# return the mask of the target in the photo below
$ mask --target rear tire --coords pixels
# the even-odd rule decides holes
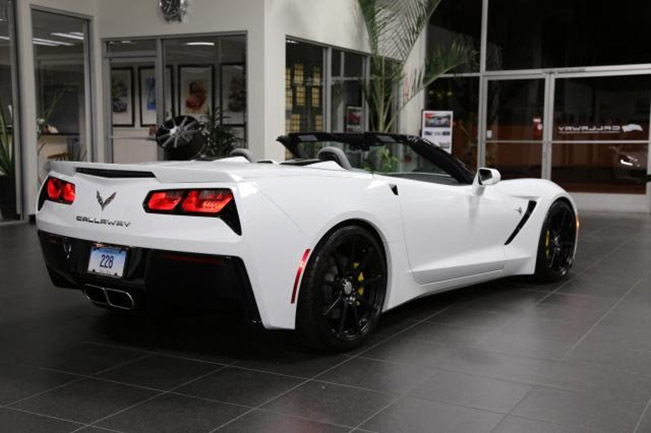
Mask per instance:
[[[370,231],[360,226],[350,225],[336,228],[317,245],[310,258],[300,286],[297,310],[296,328],[303,343],[320,350],[339,351],[347,351],[360,346],[377,325],[384,302],[387,282],[387,270],[384,252],[380,243]]]
[[[572,267],[576,240],[576,216],[570,204],[564,200],[558,200],[552,204],[543,223],[538,246],[535,275],[536,279],[545,282],[555,282],[564,278]]]

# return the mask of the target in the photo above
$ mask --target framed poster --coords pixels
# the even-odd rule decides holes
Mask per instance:
[[[246,86],[245,67],[244,63],[222,63],[220,69],[220,106],[222,110],[224,124],[241,125],[245,124],[246,104]]]
[[[155,67],[138,67],[139,94],[140,126],[145,127],[156,125],[157,115],[157,105],[156,86]],[[174,112],[173,71],[171,65],[165,68],[165,77],[164,81],[165,87],[165,118],[174,117]]]
[[[132,68],[111,68],[111,94],[112,122],[113,126],[134,126],[134,73]]]
[[[453,111],[422,110],[422,120],[421,133],[422,137],[437,145],[449,153],[452,153]]]
[[[363,132],[363,128],[362,124],[363,120],[363,112],[361,106],[346,106],[345,129],[346,132]]]
[[[182,115],[190,115],[198,118],[213,107],[213,65],[183,65],[179,67],[179,113]]]

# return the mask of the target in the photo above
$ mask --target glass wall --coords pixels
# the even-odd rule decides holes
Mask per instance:
[[[47,174],[50,160],[71,160],[75,161],[90,159],[91,145],[91,113],[89,101],[89,91],[90,76],[88,42],[88,22],[84,19],[46,12],[33,9],[32,16],[35,75],[36,89],[36,105],[38,137],[39,182]]]
[[[555,79],[552,179],[571,191],[596,192],[594,191],[644,194],[646,189],[642,179],[647,174],[647,157],[651,95],[651,75],[584,77]]]
[[[16,68],[15,59],[15,54],[13,19],[13,2],[6,0],[0,0],[0,222],[16,219],[18,217],[17,204],[18,196],[17,192],[16,169],[18,162],[18,157],[14,140],[15,132],[14,115],[18,111],[13,99],[14,84],[13,74]]]
[[[651,33],[641,30],[647,28],[651,11],[651,3],[637,0],[621,0],[615,4],[601,0],[508,0],[489,0],[488,25],[487,70],[504,70],[635,64],[650,63],[647,47],[651,44]]]
[[[459,41],[469,45],[478,53],[481,45],[481,34],[482,0],[442,0],[430,20],[427,32],[427,48],[430,55],[434,55],[438,49],[446,49],[455,41]],[[479,56],[475,56],[472,61],[457,68],[454,72],[479,72]]]
[[[332,49],[330,94],[331,98],[331,132],[360,132],[364,130],[365,118],[363,91],[362,85],[365,75],[366,66],[365,57],[361,55],[334,49]]]
[[[161,40],[162,52],[158,53],[158,43],[157,39],[135,40],[119,40],[107,42],[111,79],[111,121],[113,158],[114,162],[142,162],[156,160],[162,157],[154,138],[159,125],[178,116],[191,116],[203,124],[207,144],[199,151],[206,156],[226,156],[234,147],[246,147],[247,107],[246,82],[246,35],[207,36]],[[162,74],[155,68],[160,55],[163,60],[164,66]],[[157,79],[162,75],[162,85],[158,86]],[[160,111],[158,103],[164,103],[164,108]],[[158,93],[162,88],[162,95],[158,98]]]
[[[437,80],[427,90],[426,108],[433,110],[453,111],[452,148],[452,153],[468,167],[474,170],[477,166],[477,139],[478,117],[479,85],[479,78],[471,77],[451,77]]]
[[[651,41],[651,35],[642,31],[651,16],[651,3],[625,0],[614,6],[599,0],[551,0],[543,2],[534,0],[442,0],[428,25],[428,56],[434,56],[438,48],[448,46],[454,39],[463,41],[479,52],[476,59],[438,80],[428,90],[424,107],[429,110],[450,110],[454,112],[453,153],[473,168],[473,157],[481,164],[498,168],[504,178],[542,177],[551,179],[573,192],[648,194],[649,188],[641,181],[648,172],[648,150],[650,141],[651,59],[647,47]],[[479,95],[474,101],[468,96],[474,93]],[[477,122],[471,121],[474,114],[479,113]],[[482,52],[482,35],[487,42]]]
[[[313,131],[325,131],[324,114],[324,82],[325,60],[325,48],[288,39],[286,45],[286,132]]]

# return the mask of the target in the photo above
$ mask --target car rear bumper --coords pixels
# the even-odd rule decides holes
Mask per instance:
[[[40,230],[38,234],[47,268],[53,283],[59,287],[84,290],[91,301],[103,305],[102,299],[106,299],[106,304],[113,306],[106,293],[119,294],[131,298],[134,306],[157,305],[179,306],[194,308],[222,309],[233,307],[239,307],[247,319],[255,323],[260,323],[260,317],[244,262],[240,257],[189,253],[137,247],[128,248],[123,277],[119,279],[90,273],[87,272],[92,241],[59,235]]]

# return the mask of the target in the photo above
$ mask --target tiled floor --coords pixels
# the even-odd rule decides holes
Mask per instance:
[[[395,432],[526,433],[651,432],[651,217],[642,215],[584,214],[577,262],[570,278],[559,284],[539,285],[523,279],[507,279],[421,300],[386,315],[379,331],[363,349],[347,355],[318,355],[301,349],[287,333],[267,333],[249,328],[236,317],[210,316],[145,317],[114,314],[92,307],[79,292],[54,289],[48,280],[40,254],[33,225],[0,226],[0,432],[342,432],[352,431]]]

